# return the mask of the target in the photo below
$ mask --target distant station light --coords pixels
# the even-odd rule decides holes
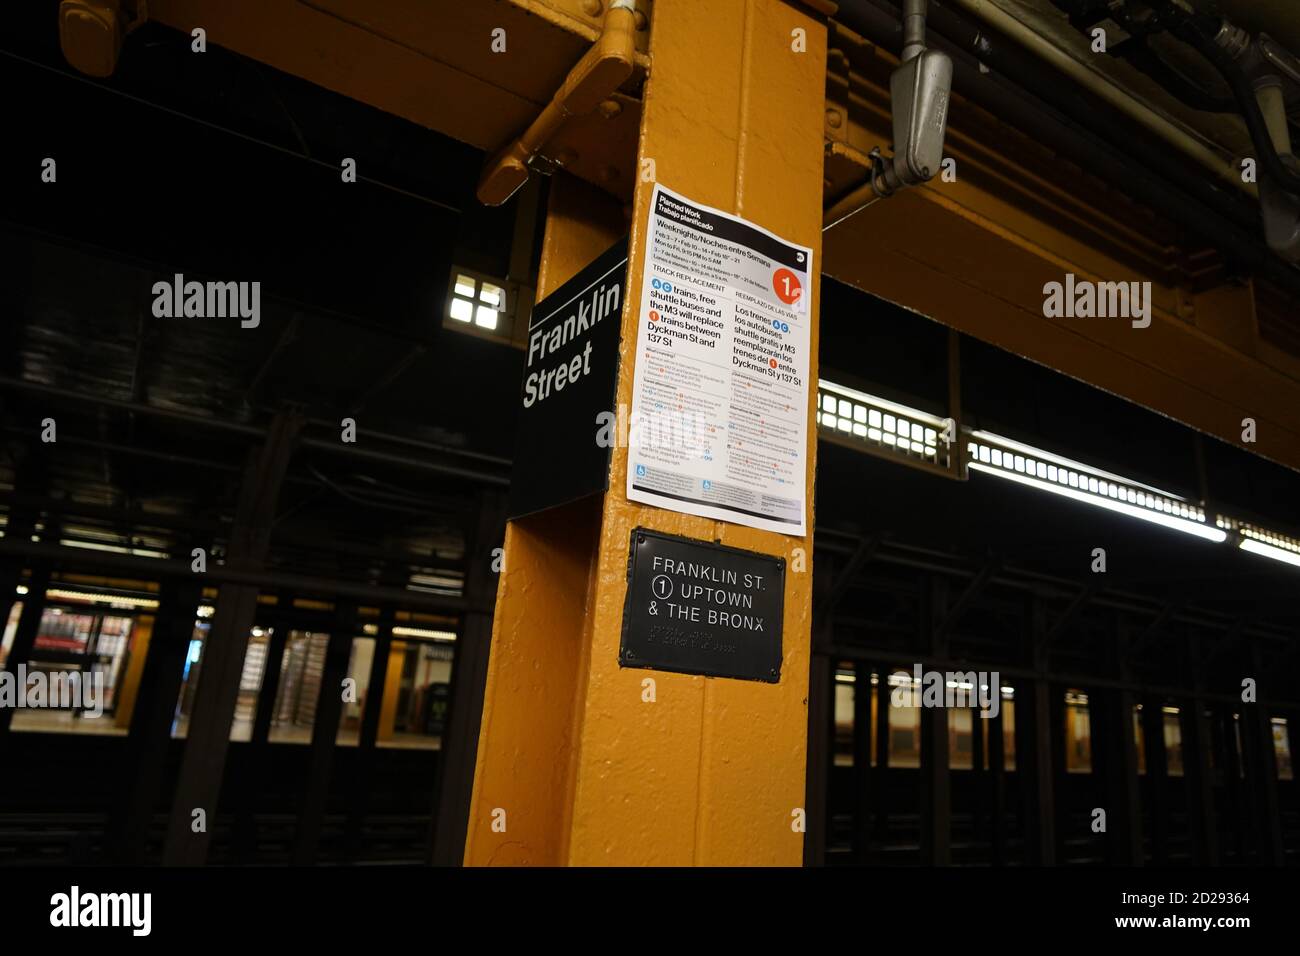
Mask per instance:
[[[1069,459],[986,432],[971,431],[967,443],[970,469],[1010,480],[1216,542],[1226,541],[1228,536],[1224,529],[1207,525],[1205,511],[1198,505],[1172,493]]]
[[[1238,545],[1240,549],[1254,554],[1300,567],[1300,540],[1245,523],[1233,522],[1240,537]]]
[[[509,342],[512,336],[512,322],[513,316],[505,286],[499,281],[460,266],[453,269],[454,280],[448,298],[445,324],[463,331],[471,331]]]

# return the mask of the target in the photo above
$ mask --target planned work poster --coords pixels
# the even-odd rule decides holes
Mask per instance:
[[[809,307],[812,250],[785,241],[744,219],[701,205],[656,184],[652,200],[637,338],[637,354],[630,419],[627,493],[629,500],[791,535],[805,536],[807,410],[810,348]]]

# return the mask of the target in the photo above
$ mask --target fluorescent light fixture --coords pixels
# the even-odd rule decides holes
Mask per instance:
[[[848,398],[911,420],[926,422],[941,431],[947,424],[948,420],[917,409],[902,405],[825,380],[819,379],[818,386],[820,390]]]
[[[1086,472],[1088,476],[1113,481],[1135,489],[1141,488],[1178,501],[1186,501],[1180,496],[1140,482],[1104,471],[1092,466],[1027,445],[1015,441],[993,433],[973,429],[967,436],[978,443],[988,443],[1017,451],[1038,461],[1047,462],[1081,472]]]
[[[414,586],[430,588],[440,588],[459,592],[464,582],[461,578],[440,574],[413,573],[409,577],[409,584]]]
[[[1202,505],[1183,496],[986,431],[964,429],[956,439],[971,471],[986,472],[1035,488],[1219,543],[1234,539],[1241,550],[1300,567],[1300,539],[1246,524],[1223,514],[1207,514]],[[829,432],[844,433],[863,439],[871,451],[913,452],[935,460],[939,436],[952,421],[823,379],[818,381],[817,423]],[[894,687],[910,684],[908,676],[890,675],[887,682]]]
[[[1239,544],[1239,549],[1275,560],[1291,564],[1300,567],[1300,554],[1247,538],[1243,538]]]
[[[454,632],[412,627],[398,626],[392,628],[392,636],[403,637],[419,637],[442,641],[456,641],[456,636]]]
[[[62,589],[47,589],[46,594],[46,600],[62,600],[76,602],[106,603],[115,608],[132,608],[155,609],[159,606],[157,599],[130,597],[132,596],[103,594]]]
[[[1089,493],[1003,468],[989,466],[977,461],[971,461],[968,466],[972,470],[983,472],[1057,494],[1081,502],[1101,507],[1212,541],[1220,543],[1227,539],[1226,532],[1197,522],[1099,495]]]
[[[940,461],[939,435],[949,433],[951,421],[922,411],[895,403],[824,380],[819,380],[816,421],[821,427],[837,434],[862,440],[872,453],[894,452],[913,460],[917,457],[931,465]],[[945,441],[943,451],[945,456],[949,450]]]
[[[60,539],[59,543],[61,546],[103,551],[159,559],[166,559],[170,556],[165,552],[151,549],[139,548],[130,548],[93,542],[70,539]],[[37,540],[34,536],[33,540]]]

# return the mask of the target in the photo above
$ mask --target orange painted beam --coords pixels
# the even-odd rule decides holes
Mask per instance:
[[[1300,381],[1248,354],[1188,318],[1172,311],[1168,299],[1158,295],[1150,328],[1134,328],[1123,318],[1046,318],[1042,312],[1044,283],[1062,280],[1066,272],[1100,281],[1145,278],[1093,259],[1086,266],[1070,259],[1048,235],[1027,236],[985,217],[939,183],[901,193],[874,205],[828,234],[824,272],[976,337],[1114,393],[1274,461],[1300,470]],[[1249,297],[1201,297],[1193,303],[1207,316],[1221,309],[1232,324],[1253,328],[1254,316]],[[1242,446],[1242,419],[1257,420],[1257,442]]]
[[[519,0],[485,3],[456,0],[149,0],[149,17],[188,34],[197,27],[205,30],[208,41],[488,151],[501,148],[529,124],[598,34],[601,18],[586,11],[581,0]],[[503,53],[493,47],[496,29],[502,31]]]

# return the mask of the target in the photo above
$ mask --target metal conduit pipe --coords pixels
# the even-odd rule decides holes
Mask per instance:
[[[1252,195],[1256,192],[1250,185],[1243,182],[1233,157],[1225,156],[1181,126],[1145,104],[1086,64],[1081,62],[1002,8],[984,0],[953,0],[955,5],[1022,45],[1065,75],[1132,119],[1149,128],[1172,146],[1212,172],[1224,183]]]
[[[1149,129],[1102,108],[1095,96],[1075,84],[1062,82],[1062,77],[1044,62],[944,6],[932,6],[927,16],[931,45],[948,50],[965,70],[959,90],[993,113],[1002,117],[1002,113],[982,101],[995,94],[1010,109],[1012,102],[1033,107],[1036,114],[1046,113],[1075,143],[1087,140],[1085,133],[1092,134],[1091,143],[1104,146],[1132,170],[1151,169],[1160,173],[1155,179],[1167,179],[1221,215],[1253,230],[1257,226],[1258,208],[1237,190],[1228,190],[1216,179],[1207,181],[1196,166],[1179,162]],[[897,41],[874,36],[884,30],[888,36],[901,37],[899,6],[889,0],[846,0],[837,18],[872,41],[887,46]],[[1024,132],[1038,134],[1038,128],[1022,126]]]
[[[927,0],[904,0],[903,13],[903,46],[901,60],[907,63],[925,50],[925,27],[927,7]]]
[[[1197,196],[1205,205],[1251,229],[1253,236],[1258,228],[1258,204],[1248,200],[1258,196],[1255,185],[1242,183],[1238,168],[1231,166],[1231,177],[1206,179],[1195,165],[1178,161],[1179,153],[1168,150],[1168,143],[1154,128],[1126,111],[1105,108],[1107,103],[1083,83],[1062,83],[1060,73],[1039,58],[1016,47],[1014,43],[988,29],[980,29],[949,8],[931,11],[935,30],[974,55],[979,62],[1001,73],[1025,90],[1033,90],[1036,96],[1123,154],[1135,157],[1141,165],[1175,182],[1182,189]]]
[[[1258,155],[1257,159],[1262,169],[1282,187],[1292,191],[1300,191],[1300,175],[1286,167],[1281,161],[1267,122],[1256,96],[1256,89],[1251,80],[1235,61],[1233,55],[1217,40],[1227,22],[1219,22],[1207,17],[1192,17],[1172,27],[1174,35],[1190,45],[1213,64],[1231,89]],[[1240,180],[1240,174],[1234,169],[1234,178]]]
[[[1257,210],[1194,173],[1163,151],[1130,137],[1079,94],[1048,71],[992,43],[986,35],[947,10],[929,10],[930,46],[947,50],[953,58],[956,89],[975,104],[1129,194],[1173,222],[1221,250],[1230,261],[1250,265],[1285,290],[1300,296],[1300,273],[1272,255],[1256,232]],[[900,15],[890,4],[873,0],[843,0],[837,19],[873,43],[890,50],[901,38]],[[851,195],[831,207],[836,219],[853,214]],[[864,200],[874,197],[869,184],[855,194]],[[994,68],[994,74],[980,68],[983,62]],[[1123,142],[1127,153],[1110,143]],[[835,220],[828,214],[825,229]]]
[[[635,16],[634,0],[611,0],[600,36],[596,42],[578,62],[544,109],[519,137],[489,161],[478,185],[477,196],[482,203],[493,206],[502,204],[527,182],[530,165],[547,142],[569,117],[590,112],[603,100],[612,95],[633,72],[635,52]]]
[[[1291,154],[1292,150],[1289,125],[1283,91],[1280,80],[1267,85],[1256,86],[1255,97],[1262,114],[1275,151],[1279,154]]]

